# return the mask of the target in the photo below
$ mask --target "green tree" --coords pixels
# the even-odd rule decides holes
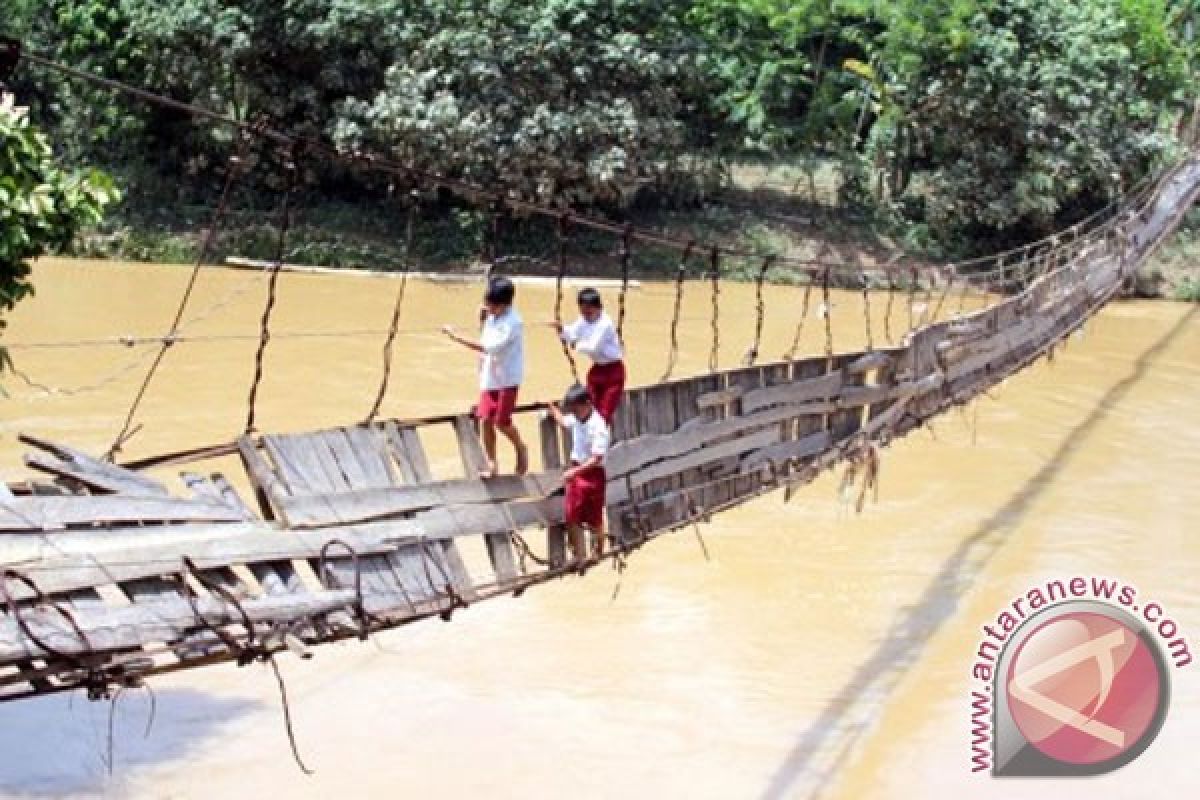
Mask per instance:
[[[0,94],[0,314],[9,311],[33,290],[30,281],[30,260],[67,246],[81,229],[99,221],[104,209],[118,199],[118,194],[105,174],[93,170],[74,172],[65,171],[54,162],[48,138],[30,123],[25,109],[16,106],[12,94]],[[0,366],[8,357],[0,349]],[[5,320],[0,316],[0,332],[5,326]]]

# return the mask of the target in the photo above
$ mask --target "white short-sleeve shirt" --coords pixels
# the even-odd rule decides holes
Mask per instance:
[[[623,351],[620,340],[612,320],[606,312],[602,312],[593,323],[580,316],[575,322],[563,327],[562,340],[574,345],[575,349],[591,358],[594,363],[603,365],[623,360]]]
[[[511,307],[497,317],[489,314],[485,320],[481,334],[480,343],[483,350],[480,373],[480,389],[493,390],[519,386],[524,377],[523,321],[515,308]]]
[[[601,464],[608,450],[610,442],[610,432],[607,424],[598,412],[593,410],[586,420],[581,420],[572,414],[564,415],[563,424],[572,433],[571,461],[582,464],[594,456],[601,456]]]

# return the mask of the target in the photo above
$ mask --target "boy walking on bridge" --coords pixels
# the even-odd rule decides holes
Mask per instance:
[[[604,463],[610,440],[608,425],[595,408],[587,389],[575,383],[567,392],[563,404],[568,413],[564,413],[555,403],[549,403],[548,410],[558,424],[571,432],[572,442],[569,467],[563,473],[565,488],[565,520],[569,540],[577,562],[584,563],[587,553],[585,529],[590,529],[593,537],[592,556],[597,557],[603,554],[606,534],[604,520],[606,477]]]
[[[610,426],[622,398],[626,377],[621,341],[611,318],[604,310],[600,294],[595,288],[585,288],[579,292],[577,298],[581,317],[566,327],[558,322],[551,323],[563,341],[590,358],[594,362],[587,375],[587,389],[598,412]]]
[[[483,320],[481,335],[478,342],[462,337],[448,324],[441,329],[450,339],[480,354],[480,394],[475,413],[481,424],[481,439],[488,462],[480,477],[494,477],[498,470],[496,447],[498,430],[512,443],[516,454],[516,473],[523,476],[528,470],[528,451],[512,418],[524,373],[523,322],[513,305],[516,289],[509,278],[499,277],[491,280],[485,293],[481,313]]]

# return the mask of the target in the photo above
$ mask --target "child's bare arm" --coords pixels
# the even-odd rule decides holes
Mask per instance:
[[[546,404],[546,410],[560,427],[566,427],[566,423],[564,416],[556,403],[552,401]]]
[[[459,335],[451,325],[444,325],[441,330],[449,338],[459,344],[469,349],[479,353],[484,352],[484,349],[479,343]]]

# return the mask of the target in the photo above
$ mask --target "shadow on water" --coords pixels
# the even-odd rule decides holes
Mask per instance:
[[[1133,370],[1104,394],[1086,418],[1068,432],[1049,460],[1001,507],[966,537],[941,567],[917,601],[900,612],[873,653],[852,674],[814,722],[801,735],[785,760],[776,770],[762,796],[766,800],[796,796],[807,787],[809,798],[818,796],[849,754],[853,744],[867,729],[874,713],[921,655],[923,649],[944,623],[955,614],[960,600],[992,557],[1001,549],[1034,502],[1052,485],[1053,479],[1104,418],[1144,376],[1148,369],[1185,329],[1198,312],[1194,306],[1135,361]]]
[[[108,758],[109,702],[89,702],[81,692],[40,697],[0,706],[0,794],[5,797],[56,798],[68,796],[94,796],[120,789],[132,769],[179,760],[238,717],[257,710],[256,703],[234,697],[226,698],[186,689],[171,689],[157,692],[152,721],[150,695],[144,691],[127,691],[120,696],[113,722],[113,771],[109,775]]]

